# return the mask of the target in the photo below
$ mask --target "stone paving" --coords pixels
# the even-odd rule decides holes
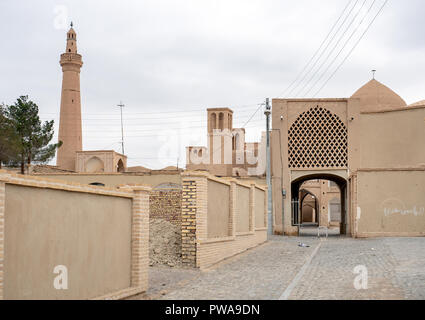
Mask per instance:
[[[205,271],[177,269],[172,271],[168,269],[151,269],[151,288],[146,295],[137,298],[144,299],[181,299],[196,300],[201,299],[248,300],[255,299],[264,300],[281,298],[284,291],[288,294],[287,298],[291,300],[304,300],[333,299],[350,300],[373,299],[425,299],[425,238],[354,239],[330,235],[328,239],[313,237],[292,238],[272,236],[268,243],[225,261]],[[354,289],[354,280],[357,275],[353,272],[355,267],[360,265],[366,266],[368,274],[368,290],[358,290]],[[299,242],[307,244],[311,247],[298,247]],[[311,256],[311,262],[306,264]]]

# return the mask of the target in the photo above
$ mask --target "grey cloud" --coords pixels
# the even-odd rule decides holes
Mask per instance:
[[[33,1],[15,1],[7,0],[0,3],[0,38],[2,42],[0,73],[0,102],[11,103],[21,94],[29,94],[39,105],[44,118],[57,117],[60,103],[61,75],[58,56],[64,51],[66,30],[54,29],[54,7],[65,4],[78,34],[78,47],[84,61],[81,78],[83,117],[120,117],[116,104],[121,100],[125,101],[126,143],[130,166],[138,164],[159,168],[165,164],[174,165],[180,156],[180,166],[184,161],[184,147],[189,144],[206,144],[205,130],[196,128],[186,130],[178,143],[178,150],[170,151],[165,162],[159,162],[158,145],[162,143],[161,131],[168,127],[165,122],[190,119],[191,113],[168,113],[177,110],[189,110],[220,106],[250,106],[235,108],[235,119],[240,126],[248,119],[256,104],[266,97],[277,97],[296,76],[317,48],[347,2],[338,0],[264,1],[164,1],[43,1],[34,6]],[[324,89],[319,96],[348,97],[371,77],[370,70],[376,67],[379,80],[391,87],[410,103],[425,98],[423,39],[425,3],[420,0],[390,1],[387,7],[351,57]],[[115,121],[112,128],[101,121],[84,121],[84,145],[85,149],[98,149],[109,146],[119,150],[119,122]],[[260,140],[262,116],[259,112],[248,131],[248,138]],[[135,113],[162,112],[165,120],[131,120]],[[184,122],[185,126],[202,126],[205,112],[199,111],[193,113],[193,124]],[[160,133],[158,137],[150,137],[138,131],[155,127],[156,122]]]

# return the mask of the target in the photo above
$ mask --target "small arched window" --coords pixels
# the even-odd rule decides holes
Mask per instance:
[[[215,129],[216,129],[216,114],[214,113],[211,114],[210,123],[210,129],[211,131]]]
[[[224,129],[224,115],[225,114],[221,113],[219,115],[219,129],[222,130]]]
[[[119,159],[119,160],[117,164],[117,172],[123,172],[125,171],[124,164],[122,160],[123,159]]]

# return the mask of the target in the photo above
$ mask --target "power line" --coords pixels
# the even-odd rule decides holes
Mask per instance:
[[[195,114],[197,115],[191,114],[183,115],[171,115],[168,113],[163,113],[169,115],[169,118],[177,118],[175,119],[183,118],[194,117],[192,116],[202,117],[206,114],[207,110],[204,110],[203,114]],[[96,118],[90,117],[82,117],[83,120],[111,120],[118,121],[119,119],[120,118],[112,117],[107,117],[103,118],[95,117]],[[51,116],[48,116],[47,113],[40,113],[40,119],[48,119],[55,118],[57,119],[61,116],[57,113]],[[130,119],[148,119],[152,120],[159,119],[163,119],[165,115],[159,115],[156,117],[133,117]],[[244,110],[237,111],[238,114],[250,113],[255,109],[257,105],[255,105],[255,108],[248,108]],[[136,115],[140,115],[137,113],[129,113],[127,112],[123,114],[125,115],[130,116]],[[102,113],[101,115],[104,116],[109,114]],[[83,115],[88,115],[90,114],[83,113]],[[114,115],[111,114],[111,116],[116,116],[116,114]]]
[[[345,29],[342,34],[337,41],[326,57],[324,61],[319,65],[319,67],[313,74],[300,90],[296,93],[296,97],[307,87],[320,71],[324,65],[328,62],[329,58],[331,57],[335,50],[350,28],[351,27],[363,8],[367,1],[368,0],[364,0],[362,4],[357,12],[351,21]]]
[[[181,132],[187,129],[204,129],[207,127],[205,126],[198,126],[196,127],[175,128],[168,129],[170,130],[179,131],[179,134],[184,135],[193,135],[193,130],[187,133],[183,133]],[[151,135],[127,135],[126,138],[143,137],[149,137],[164,136],[169,137],[169,135],[165,134],[153,134]],[[118,135],[110,136],[100,135],[102,136],[86,135],[88,136],[84,136],[84,139],[89,138],[119,138],[122,137]],[[245,126],[245,128],[258,128],[263,126],[261,125],[254,125],[250,126]],[[96,132],[100,133],[104,131],[87,131],[90,132]],[[146,132],[151,132],[154,130],[146,130]],[[138,131],[141,132],[145,132],[143,131]],[[70,136],[68,137],[72,137],[74,136]],[[163,130],[166,131],[168,130]]]
[[[347,9],[352,1],[353,0],[349,0],[347,4],[337,20],[334,24],[324,40],[323,40],[321,44],[314,54],[295,79],[284,91],[279,97],[281,96],[285,96],[287,91],[296,83],[307,68],[320,51],[339,22]]]
[[[288,95],[292,93],[298,86],[302,84],[309,74],[313,71],[315,67],[329,47],[347,20],[351,15],[352,12],[357,5],[357,4],[359,0],[356,0],[354,4],[351,8],[341,24],[340,25],[324,49],[319,56],[315,61],[313,65],[309,68],[307,72],[296,86],[292,88]]]
[[[352,38],[363,23],[366,18],[369,14],[371,10],[376,2],[376,0],[374,0],[361,20],[357,26],[346,41],[338,53],[327,67],[323,73],[321,75],[315,82],[307,91],[303,96],[307,96],[310,92],[320,81],[322,79],[332,66],[344,50]]]
[[[338,71],[341,67],[351,55],[352,53],[366,34],[384,8],[388,2],[388,0],[385,0],[385,1],[377,13],[367,27],[361,36],[343,60],[338,66],[335,70],[325,82],[320,89],[316,92],[314,96],[317,96],[320,92],[327,84],[333,77]]]
[[[189,121],[173,122],[165,122],[148,124],[142,123],[135,123],[126,125],[126,131],[139,131],[141,130],[131,129],[132,128],[140,128],[138,127],[148,128],[145,130],[156,130],[163,129],[164,126],[167,129],[179,129],[183,128],[204,127],[207,125],[205,120],[197,121],[193,121],[187,120]],[[109,127],[108,129],[119,129],[119,123],[108,123],[104,122],[106,123],[84,124],[81,126],[84,128],[98,128]],[[248,122],[258,123],[264,121],[259,119],[255,120],[252,119]],[[243,119],[238,119],[234,124],[242,123]],[[194,126],[188,125],[186,124],[200,124],[202,125]],[[66,122],[69,123],[74,123],[72,122]],[[237,125],[234,126],[237,127]]]
[[[262,107],[263,105],[264,107],[264,103],[260,104],[259,105],[259,106],[256,111],[252,114],[248,121],[241,127],[244,128],[248,125],[246,124],[249,124],[257,113]]]
[[[212,107],[209,107],[201,109],[187,110],[179,110],[173,111],[167,110],[155,112],[132,112],[131,114],[149,115],[162,114],[167,113],[165,114],[176,113],[185,113],[202,112],[206,112],[207,109],[216,108],[223,108],[226,106],[216,106]],[[246,107],[256,107],[257,105],[256,103],[254,104],[241,105],[231,106],[231,109],[245,108],[246,110]],[[60,113],[54,112],[42,112],[39,114],[54,114],[58,115]],[[98,113],[81,113],[83,114],[98,115]],[[101,113],[104,115],[116,115],[113,113],[108,114],[106,113]]]
[[[185,121],[196,122],[205,122],[205,117],[202,119],[195,118],[195,119],[188,116],[189,117],[179,118],[167,118],[163,117],[159,118],[142,118],[126,117],[125,120],[128,121],[157,120],[165,120],[165,122],[163,121],[164,122],[155,121],[155,123],[180,123]],[[122,121],[118,118],[109,118],[111,119],[103,118],[83,118],[80,120],[84,121],[94,121],[99,122],[104,121],[108,121],[112,123],[114,122],[118,122]],[[44,117],[39,119],[43,121],[50,120],[61,120],[57,118],[51,118]],[[238,119],[243,119],[252,116],[251,112],[250,114],[239,116]],[[76,121],[80,121],[79,117],[65,122],[70,123],[72,123]],[[177,120],[175,121],[169,121],[171,120]]]

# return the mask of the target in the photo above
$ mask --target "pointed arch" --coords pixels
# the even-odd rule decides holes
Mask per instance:
[[[216,125],[217,118],[216,113],[212,113],[210,117],[210,131],[212,131],[217,128],[217,123]]]
[[[220,130],[224,130],[224,113],[220,112],[222,113],[219,113],[219,128]]]
[[[123,159],[119,159],[117,163],[117,172],[124,172],[125,170],[124,164],[122,160]]]

